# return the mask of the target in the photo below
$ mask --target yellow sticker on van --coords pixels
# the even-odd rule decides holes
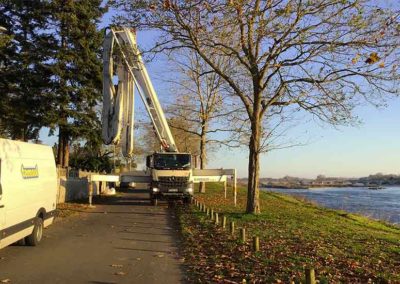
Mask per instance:
[[[23,178],[26,179],[37,178],[39,177],[39,173],[38,166],[36,165],[33,167],[24,167],[23,163],[21,166],[21,173]]]

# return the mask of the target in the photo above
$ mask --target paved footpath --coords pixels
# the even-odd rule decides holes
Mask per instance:
[[[44,231],[44,238],[39,246],[35,247],[20,246],[14,245],[0,250],[0,283],[148,283],[184,283],[184,276],[178,252],[179,243],[178,230],[175,218],[165,203],[157,207],[150,206],[147,193],[131,191],[120,196],[106,199],[105,204],[99,205],[95,208],[64,219],[54,224]]]

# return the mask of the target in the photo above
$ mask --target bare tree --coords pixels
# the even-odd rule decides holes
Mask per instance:
[[[199,154],[199,137],[193,134],[194,130],[193,124],[183,118],[185,116],[181,116],[171,117],[167,119],[168,123],[171,127],[171,131],[173,136],[175,140],[175,143],[179,151],[191,153],[195,155]],[[151,122],[144,122],[140,124],[140,131],[137,131],[137,134],[135,138],[135,150],[137,147],[141,151],[134,155],[139,155],[143,156],[146,154],[162,150],[161,143],[157,137],[153,126]]]
[[[227,132],[228,128],[222,127],[221,120],[229,115],[232,111],[226,98],[229,94],[223,92],[223,79],[210,68],[206,62],[195,52],[191,51],[181,53],[179,57],[171,60],[174,64],[174,69],[179,76],[179,80],[172,80],[168,81],[174,86],[175,99],[175,103],[171,104],[168,110],[169,114],[172,115],[171,123],[171,127],[176,130],[185,132],[193,136],[197,137],[198,144],[195,152],[199,152],[200,162],[200,168],[205,169],[207,161],[207,151],[211,151],[210,142],[222,142],[218,139],[214,139],[210,136],[219,132]],[[220,69],[225,69],[228,65],[222,59],[219,63]],[[199,191],[204,193],[206,188],[204,182],[200,183]],[[185,124],[178,124],[173,122],[177,120],[185,120]],[[227,108],[231,110],[226,111]]]
[[[244,106],[251,130],[249,142],[248,188],[247,213],[260,213],[258,186],[262,128],[263,120],[272,113],[280,113],[289,109],[298,108],[312,114],[323,121],[336,125],[349,123],[354,119],[352,109],[364,100],[376,104],[382,104],[389,94],[398,94],[399,64],[399,12],[373,0],[329,0],[319,1],[297,0],[230,0],[226,1],[206,0],[162,0],[116,1],[116,8],[124,9],[123,17],[116,19],[121,22],[134,24],[138,29],[156,29],[162,34],[152,51],[174,51],[181,48],[193,50],[225,81]],[[234,67],[228,70],[221,70],[216,61],[220,57],[228,58],[236,63]]]

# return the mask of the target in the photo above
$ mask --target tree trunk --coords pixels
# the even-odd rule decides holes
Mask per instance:
[[[203,169],[205,168],[206,164],[206,144],[207,124],[203,122],[200,136],[200,168]],[[205,193],[206,191],[206,183],[204,182],[200,182],[199,187],[199,192],[201,193]]]
[[[63,160],[64,160],[63,156],[64,152],[63,153],[64,145],[63,132],[61,128],[59,128],[58,140],[57,157],[57,164],[60,166],[64,165],[63,164]]]
[[[251,123],[252,133],[250,140],[249,147],[249,154],[248,177],[248,191],[247,202],[246,213],[255,214],[260,213],[259,194],[259,187],[258,189],[259,181],[259,165],[260,151],[259,153],[260,146],[261,122],[259,118],[255,118]]]
[[[66,168],[69,166],[69,139],[68,135],[64,133],[63,138],[63,161],[62,165],[65,169]]]

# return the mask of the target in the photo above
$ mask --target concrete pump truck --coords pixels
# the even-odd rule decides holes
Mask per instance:
[[[160,151],[148,156],[146,160],[146,170],[131,172],[120,176],[120,182],[146,182],[149,186],[151,201],[155,206],[160,199],[168,200],[177,199],[189,203],[193,194],[193,184],[200,182],[224,182],[226,191],[227,176],[231,176],[234,181],[234,188],[236,188],[236,170],[212,169],[202,170],[193,168],[191,154],[179,152],[163,111],[137,46],[135,31],[128,28],[111,28],[105,37],[103,55],[103,100],[102,123],[102,136],[105,144],[121,145],[123,155],[130,158],[133,153],[134,109],[134,93],[135,87],[139,94],[152,123],[154,129],[161,146]],[[118,86],[114,85],[116,74],[118,78]]]

